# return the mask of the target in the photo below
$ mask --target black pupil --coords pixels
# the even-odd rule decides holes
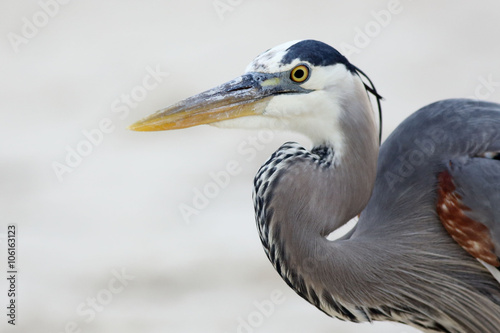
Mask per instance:
[[[305,74],[304,70],[303,69],[299,69],[295,71],[294,75],[297,79],[301,79]]]

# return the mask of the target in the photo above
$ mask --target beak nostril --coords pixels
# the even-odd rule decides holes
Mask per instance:
[[[244,91],[252,88],[253,87],[249,85],[247,86],[241,86],[232,88],[227,90],[227,92],[233,92],[240,91]]]

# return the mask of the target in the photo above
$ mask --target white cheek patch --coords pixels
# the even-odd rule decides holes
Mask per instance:
[[[349,80],[352,76],[347,69],[344,64],[334,64],[336,65],[324,66],[310,67],[311,71],[310,78],[301,85],[302,88],[310,90],[327,90],[332,86],[342,84],[345,80]]]
[[[282,95],[273,97],[267,106],[263,114],[264,116],[271,117],[276,121],[273,127],[277,129],[285,129],[301,133],[309,137],[312,141],[314,145],[324,144],[327,139],[334,147],[337,157],[342,156],[344,141],[344,137],[339,122],[339,118],[341,115],[341,109],[336,100],[336,94],[328,93],[324,91],[315,91],[307,94],[287,95]]]

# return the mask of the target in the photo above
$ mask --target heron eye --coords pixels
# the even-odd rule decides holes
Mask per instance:
[[[290,76],[291,80],[295,82],[300,83],[304,82],[309,76],[309,68],[305,65],[299,65],[292,70]]]

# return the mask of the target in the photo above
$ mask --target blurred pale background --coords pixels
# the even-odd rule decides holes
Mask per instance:
[[[0,332],[341,332],[417,332],[409,327],[390,323],[356,325],[329,318],[293,293],[268,264],[255,229],[251,196],[253,176],[272,151],[288,139],[305,141],[296,135],[280,133],[270,138],[253,139],[255,131],[223,130],[207,126],[172,132],[138,133],[125,130],[128,125],[151,112],[240,75],[249,61],[261,52],[287,40],[310,38],[321,40],[339,48],[356,65],[369,74],[384,98],[384,138],[409,114],[431,101],[452,97],[477,97],[500,102],[500,52],[498,20],[500,9],[499,1],[271,1],[209,0],[175,1],[72,1],[55,6],[53,1],[0,1],[1,62],[0,91],[0,259],[2,272],[6,272],[6,224],[17,223],[19,235],[18,324],[14,329],[6,323],[7,286],[5,278],[0,279],[1,311]],[[209,173],[221,173],[233,159],[239,166],[237,173],[205,202],[195,196],[213,181]],[[53,163],[65,165],[68,151],[78,149],[87,154],[79,161],[75,156],[57,178]],[[185,219],[180,209],[192,206],[196,199],[196,213]],[[102,125],[108,131],[100,137],[94,129]],[[122,272],[126,275],[122,284],[114,276]],[[84,133],[93,133],[91,143]]]

